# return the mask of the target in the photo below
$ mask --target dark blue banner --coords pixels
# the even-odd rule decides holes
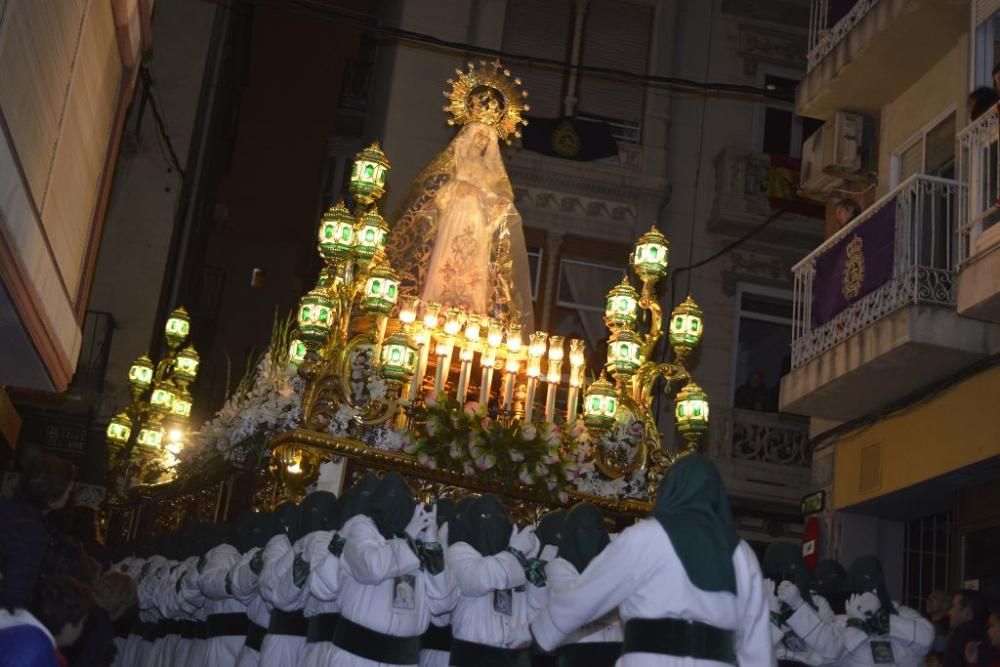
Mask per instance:
[[[812,323],[814,327],[824,324],[858,300],[884,284],[892,277],[894,256],[896,209],[896,199],[885,202],[880,210],[863,222],[833,247],[816,260],[816,271],[813,284]]]

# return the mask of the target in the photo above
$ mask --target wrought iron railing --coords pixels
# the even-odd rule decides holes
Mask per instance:
[[[1000,146],[1000,112],[996,106],[976,119],[958,134],[958,179],[967,185],[967,195],[959,208],[958,231],[958,260],[960,264],[976,253],[977,242],[984,230],[994,225],[1000,218]]]
[[[871,9],[877,4],[878,0],[855,0],[851,5],[851,0],[813,0],[811,8],[807,63],[807,70],[811,71],[836,45],[842,41],[856,24],[860,22]]]
[[[920,303],[955,306],[955,273],[957,262],[954,239],[958,206],[966,186],[954,180],[918,174],[911,177],[866,210],[793,267],[794,285],[792,348],[792,368],[800,366],[907,304]],[[841,241],[858,232],[861,227],[887,206],[896,206],[891,275],[880,285],[850,303],[827,321],[817,323],[814,317],[814,297],[819,280],[842,280],[842,274],[817,276],[817,261],[829,252],[843,249]]]
[[[768,464],[808,469],[811,465],[811,451],[809,443],[809,418],[788,415],[731,408],[712,404],[712,419],[711,430],[714,456],[719,459]]]

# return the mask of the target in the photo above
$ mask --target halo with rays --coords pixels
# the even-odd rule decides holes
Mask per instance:
[[[449,104],[442,108],[452,116],[448,121],[449,125],[464,125],[470,122],[478,121],[494,127],[500,139],[510,145],[512,136],[520,138],[520,127],[528,124],[521,114],[530,110],[526,100],[528,92],[520,88],[522,80],[511,76],[510,70],[503,67],[499,60],[489,61],[482,60],[477,63],[469,62],[466,70],[456,69],[457,79],[450,79],[446,82],[452,87],[442,93],[449,99]]]

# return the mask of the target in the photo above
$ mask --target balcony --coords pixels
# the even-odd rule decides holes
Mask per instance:
[[[959,157],[959,178],[968,185],[968,193],[959,210],[958,258],[959,262],[958,297],[958,312],[963,316],[1000,323],[1000,223],[1000,177],[1000,113],[995,107],[968,126],[958,135]]]
[[[945,54],[956,48],[959,38],[969,30],[969,3],[935,0],[813,0],[809,35],[808,74],[797,89],[797,108],[800,115],[825,119],[841,108],[871,114],[903,92],[930,70]]]
[[[792,341],[792,370],[781,380],[781,411],[839,421],[852,419],[886,406],[920,388],[947,376],[989,354],[994,326],[957,316],[956,307],[956,278],[955,217],[966,186],[950,179],[913,175],[793,267],[795,296]]]
[[[740,236],[759,226],[768,216],[785,207],[787,211],[757,236],[758,240],[807,249],[822,241],[824,229],[823,209],[798,200],[786,200],[769,197],[773,180],[781,178],[782,167],[776,165],[770,155],[726,148],[716,158],[716,195],[708,225],[709,231],[734,236]],[[786,168],[794,182],[798,177],[798,168],[796,160],[792,168]],[[816,215],[807,215],[815,211]]]
[[[727,489],[732,495],[757,501],[799,504],[801,497],[810,491],[811,459],[808,434],[809,426],[807,419],[794,416],[745,410],[713,405],[711,428],[711,454],[726,482]]]

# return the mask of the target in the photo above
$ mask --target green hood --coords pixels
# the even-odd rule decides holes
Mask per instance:
[[[372,473],[368,473],[345,493],[336,506],[334,519],[331,525],[333,530],[339,531],[348,520],[360,514],[366,514],[367,505],[377,488],[380,480]]]
[[[846,571],[836,560],[826,559],[818,563],[814,573],[816,584],[816,591],[826,599],[834,612],[839,615],[845,613],[844,607],[847,595],[846,590]]]
[[[388,539],[401,535],[413,516],[417,504],[412,491],[402,475],[395,471],[389,473],[379,484],[374,494],[367,504],[366,513],[375,523],[382,536]]]
[[[765,550],[763,569],[764,576],[772,580],[776,585],[784,581],[789,581],[796,585],[805,601],[815,608],[810,592],[812,585],[811,579],[801,554],[801,545],[789,543],[773,543]]]
[[[688,577],[697,588],[707,592],[727,591],[737,593],[736,581],[732,558],[739,541],[732,524],[730,507],[721,478],[715,465],[704,455],[694,453],[685,456],[672,465],[659,487],[653,511],[653,515],[666,531]]]
[[[611,542],[604,524],[603,515],[595,505],[587,502],[580,502],[568,511],[563,529],[563,534],[559,549],[559,556],[572,564],[581,574],[590,562]]]
[[[337,496],[331,492],[319,490],[308,494],[301,504],[300,511],[300,518],[304,534],[308,534],[312,532],[330,530],[334,519],[337,502]]]
[[[885,585],[883,571],[880,560],[874,555],[859,557],[849,568],[847,576],[847,592],[854,594],[860,594],[866,592],[873,592],[878,596],[883,610],[893,614],[897,612]]]
[[[557,546],[561,545],[563,533],[563,529],[566,519],[567,511],[563,509],[558,509],[548,512],[541,516],[536,527],[535,534],[538,538],[542,548],[548,545]]]
[[[508,546],[513,526],[505,508],[498,497],[494,495],[483,495],[473,501],[464,515],[463,528],[464,541],[474,548],[483,556],[491,556],[500,553]]]

